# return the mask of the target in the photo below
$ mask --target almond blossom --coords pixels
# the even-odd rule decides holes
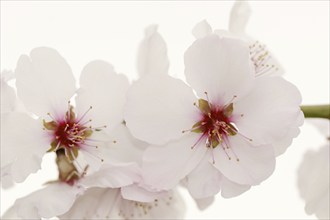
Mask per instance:
[[[255,71],[251,62],[249,46],[243,41],[233,38],[221,37],[215,34],[210,34],[204,37],[197,39],[185,53],[185,75],[190,86],[179,80],[166,75],[148,75],[135,82],[128,92],[128,99],[125,109],[125,120],[134,137],[153,144],[146,151],[143,158],[144,182],[155,189],[167,190],[176,186],[182,179],[189,178],[188,188],[193,198],[205,198],[217,194],[221,189],[223,197],[230,197],[235,196],[249,189],[251,185],[257,185],[270,176],[274,170],[275,164],[275,152],[273,143],[287,135],[287,130],[296,126],[296,121],[301,112],[299,106],[301,99],[300,94],[296,87],[280,77],[255,77]]]
[[[316,126],[322,135],[326,136],[327,140],[317,151],[308,150],[305,154],[302,162],[300,165],[298,172],[298,187],[300,195],[305,202],[305,209],[306,213],[310,215],[314,214],[320,219],[329,219],[330,215],[329,204],[329,175],[330,171],[329,144],[329,121],[326,119],[311,120],[310,118],[310,122]]]
[[[2,157],[1,170],[10,164],[10,172],[15,182],[22,182],[29,174],[37,171],[40,167],[42,156],[47,152],[55,152],[62,149],[71,162],[75,162],[78,156],[83,158],[90,171],[97,170],[104,160],[105,141],[109,141],[106,135],[118,124],[122,123],[122,109],[125,99],[125,92],[128,87],[128,81],[125,76],[116,74],[111,65],[103,61],[94,61],[85,66],[80,77],[80,87],[77,91],[72,72],[66,61],[55,50],[48,48],[37,48],[31,51],[30,56],[22,55],[19,59],[15,72],[18,98],[22,101],[28,112],[13,112],[1,117],[2,126],[6,127],[2,134],[3,136],[1,145],[4,157]],[[75,102],[74,107],[72,98],[76,93]]]

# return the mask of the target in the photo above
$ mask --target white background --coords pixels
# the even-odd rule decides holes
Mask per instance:
[[[77,77],[85,64],[94,59],[103,59],[113,64],[118,72],[125,73],[131,79],[137,78],[136,67],[136,55],[138,44],[143,37],[143,29],[150,24],[158,24],[160,33],[167,43],[170,62],[170,75],[183,77],[183,52],[194,41],[190,31],[196,23],[206,18],[214,28],[227,28],[232,1],[208,1],[134,2],[127,1],[117,2],[87,2],[67,2],[63,1],[51,2],[21,2],[1,1],[1,70],[6,69],[13,70],[20,55],[27,54],[35,47],[46,46],[56,48],[67,60]],[[248,33],[268,45],[286,70],[285,78],[297,85],[302,94],[304,104],[329,103],[329,1],[258,1],[250,3],[253,13],[248,26]],[[325,140],[312,125],[305,123],[299,136],[285,154],[278,158],[277,167],[273,175],[259,186],[254,187],[246,193],[234,199],[224,199],[218,196],[215,203],[204,212],[198,211],[187,193],[183,193],[187,201],[187,218],[232,219],[314,219],[314,216],[307,216],[304,211],[304,202],[300,199],[296,184],[296,172],[306,150],[318,148]],[[55,167],[51,155],[43,165],[43,171],[29,177],[27,181],[9,190],[1,190],[1,214],[18,198],[36,189],[43,182],[56,178]]]

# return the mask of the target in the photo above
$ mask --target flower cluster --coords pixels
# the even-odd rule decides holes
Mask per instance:
[[[130,84],[125,75],[116,73],[112,65],[104,61],[92,61],[84,67],[80,76],[78,89],[71,69],[65,60],[57,51],[46,47],[33,49],[29,55],[22,55],[19,59],[14,74],[17,92],[7,84],[8,79],[1,78],[1,95],[5,102],[1,104],[1,142],[1,182],[3,187],[22,182],[31,174],[39,170],[42,158],[47,153],[56,154],[56,164],[58,168],[58,179],[48,181],[44,188],[17,200],[3,218],[36,219],[57,217],[63,219],[152,218],[182,218],[184,213],[183,201],[176,189],[180,184],[186,188],[201,208],[210,205],[214,195],[219,193],[226,198],[238,196],[266,179],[273,173],[277,156],[283,153],[297,134],[304,118],[300,109],[301,97],[296,87],[281,77],[282,68],[264,45],[245,35],[244,28],[249,12],[244,4],[239,3],[233,8],[229,31],[213,30],[205,20],[201,22],[192,30],[196,39],[184,54],[185,80],[170,77],[166,45],[154,25],[146,29],[145,37],[140,46],[138,56],[139,79]]]

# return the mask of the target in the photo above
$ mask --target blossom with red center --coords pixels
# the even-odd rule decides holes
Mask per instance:
[[[192,196],[197,199],[210,197],[221,191],[222,196],[227,197],[237,196],[247,190],[253,185],[258,185],[273,173],[275,166],[275,149],[285,149],[290,142],[278,142],[284,138],[292,139],[297,135],[288,131],[297,129],[301,123],[302,112],[299,107],[301,100],[300,94],[295,86],[280,77],[271,76],[255,77],[255,70],[251,59],[249,45],[245,42],[235,38],[228,38],[213,34],[209,34],[196,40],[185,53],[185,75],[190,87],[182,81],[165,75],[148,75],[135,82],[128,92],[128,97],[125,109],[125,119],[127,126],[135,137],[152,144],[144,153],[143,162],[144,179],[146,183],[158,190],[168,190],[176,186],[181,180],[185,180],[187,186]]]
[[[6,128],[2,133],[1,147],[6,157],[2,158],[1,169],[10,166],[10,172],[15,182],[22,182],[30,174],[40,169],[41,159],[46,152],[55,152],[59,150],[64,150],[65,156],[72,162],[76,163],[76,158],[81,158],[82,166],[89,165],[89,171],[95,171],[106,159],[106,142],[110,141],[107,134],[123,121],[122,111],[125,99],[125,93],[129,85],[127,78],[123,75],[116,74],[112,66],[104,61],[93,61],[85,66],[80,77],[80,88],[76,90],[75,81],[71,69],[65,60],[55,50],[48,48],[37,48],[31,51],[30,56],[22,55],[19,60],[15,71],[17,92],[18,97],[23,103],[28,112],[13,112],[1,116],[1,124]]]

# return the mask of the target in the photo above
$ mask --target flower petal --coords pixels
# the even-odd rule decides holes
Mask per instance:
[[[229,26],[229,30],[234,33],[236,34],[240,34],[240,35],[245,33],[245,29],[251,15],[251,9],[249,3],[244,1],[236,1],[233,6],[230,15]]]
[[[205,148],[203,143],[196,145],[194,149],[191,149],[198,139],[199,134],[187,134],[186,136],[177,141],[172,142],[164,146],[153,147],[149,147],[145,152],[143,159],[143,170],[144,180],[146,184],[160,190],[164,189],[165,190],[172,189],[176,185],[198,165],[204,156],[206,152],[207,148]]]
[[[146,189],[135,184],[134,185],[130,185],[122,187],[121,188],[121,193],[124,199],[135,201],[144,202],[152,202],[156,199],[163,197],[168,194],[167,191],[151,192]]]
[[[67,109],[67,103],[75,92],[75,81],[70,67],[61,55],[56,50],[49,48],[42,47],[31,50],[30,57],[26,55],[22,55],[19,60],[15,71],[16,77],[16,83],[18,96],[23,102],[27,109],[39,116],[44,116],[49,112],[53,113],[55,117],[61,117]]]
[[[16,95],[14,89],[5,82],[6,81],[1,80],[1,114],[2,114],[14,111],[15,110],[16,102]]]
[[[210,206],[211,205],[212,205],[215,199],[215,197],[213,196],[210,197],[201,199],[195,199],[196,204],[199,210],[203,211],[204,210]]]
[[[211,102],[222,104],[227,104],[228,101],[232,99],[234,95],[240,96],[250,89],[254,75],[249,56],[249,49],[247,44],[237,39],[231,38],[221,38],[217,35],[213,34],[197,40],[192,44],[185,53],[184,59],[185,63],[185,74],[188,82],[200,97],[205,97],[205,93],[207,91]]]
[[[48,185],[44,188],[40,190],[36,191],[25,197],[17,200],[14,205],[16,208],[18,216],[24,219],[31,219],[50,218],[65,213],[73,204],[78,194],[82,193],[83,189],[76,186],[71,186],[67,184],[63,183],[54,183]]]
[[[129,164],[125,164],[114,166],[107,164],[103,165],[99,171],[95,173],[85,177],[85,178],[81,180],[81,184],[87,187],[98,187],[105,188],[109,187],[112,188],[116,188],[133,184],[133,183],[140,182],[141,178],[140,172],[141,174],[141,172],[137,165],[135,163],[131,163]]]
[[[208,22],[206,20],[202,20],[202,21],[196,24],[192,31],[192,33],[196,39],[202,38],[208,35],[212,34],[212,29]]]
[[[84,113],[92,106],[92,108],[85,116],[86,121],[92,118],[91,125],[94,127],[98,127],[107,126],[107,130],[109,131],[123,121],[123,107],[125,100],[125,94],[129,85],[127,77],[121,74],[116,74],[113,68],[109,63],[102,61],[93,61],[86,65],[83,70],[80,79],[80,88],[77,92],[76,102],[78,117],[83,117]]]
[[[245,192],[251,188],[251,186],[249,185],[244,185],[238,184],[229,180],[229,179],[223,176],[222,175],[221,184],[221,193],[222,197],[226,198],[230,198],[235,197]]]
[[[209,161],[211,151],[209,150],[202,160],[198,165],[187,177],[188,182],[187,183],[187,187],[190,193],[194,199],[198,199],[210,197],[217,194],[220,190],[220,186],[221,174]]]
[[[267,178],[273,173],[275,166],[275,157],[273,147],[270,145],[264,145],[254,146],[247,140],[241,137],[236,135],[229,138],[229,144],[230,148],[227,150],[230,160],[222,148],[218,147],[213,150],[215,162],[214,166],[227,178],[232,181],[239,184],[246,185],[256,185],[260,183]]]
[[[50,141],[46,131],[42,130],[42,122],[38,120],[33,119],[26,114],[22,113],[9,113],[5,115],[1,115],[1,126],[7,128],[0,131],[2,136],[1,141],[2,152],[1,157],[1,167],[11,164],[11,174],[15,182],[22,182],[28,175],[37,171],[40,167],[42,156],[45,154],[49,147]]]
[[[122,200],[119,189],[115,189],[107,188],[106,189],[100,188],[91,188],[86,191],[83,195],[78,197],[73,205],[69,211],[58,217],[61,219],[107,219],[111,218],[114,219],[118,219],[118,204],[117,203]],[[117,218],[113,218],[115,215]]]
[[[152,74],[164,74],[164,75],[168,73],[169,63],[167,55],[167,51],[166,44],[164,40],[161,35],[157,31],[157,25],[151,25],[145,29],[145,37],[141,43],[138,50],[138,58],[137,62],[138,72],[141,77],[145,75]]]
[[[252,139],[254,144],[287,144],[291,142],[287,141],[282,143],[278,142],[284,138],[294,138],[298,134],[294,133],[290,133],[290,129],[297,129],[301,124],[301,111],[299,106],[301,102],[301,96],[297,88],[292,84],[280,77],[260,77],[256,79],[255,86],[246,97],[238,101],[234,105],[234,120],[239,132]],[[281,146],[274,145],[275,148],[279,148],[278,152],[283,152],[289,145]],[[294,135],[290,137],[287,135]]]
[[[1,168],[1,187],[5,189],[12,187],[14,184],[11,173],[11,165],[8,165]]]
[[[191,88],[179,80],[166,75],[146,75],[146,76],[135,82],[128,92],[127,99],[127,104],[125,107],[125,121],[133,136],[147,142],[158,145],[163,144],[171,140],[175,140],[184,135],[182,131],[191,128],[196,120],[197,122],[199,118],[199,113],[193,104],[196,100]]]
[[[329,219],[329,171],[330,167],[329,162],[329,142],[320,148],[317,152],[309,151],[305,154],[304,159],[301,164],[298,171],[298,188],[301,196],[305,201],[306,205],[305,206],[306,213],[311,215],[311,214],[315,213],[318,218],[323,219]]]

